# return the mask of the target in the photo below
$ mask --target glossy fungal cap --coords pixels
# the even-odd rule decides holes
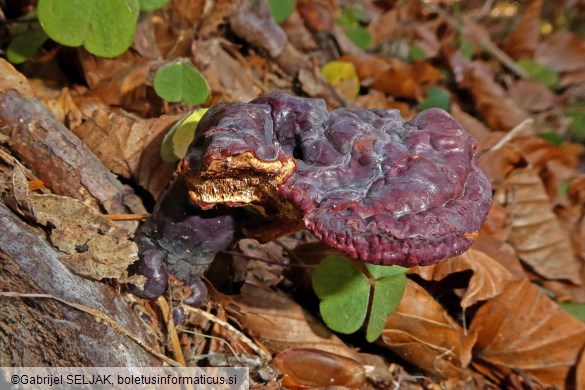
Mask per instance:
[[[396,110],[367,110],[340,108],[329,113],[323,100],[295,97],[284,94],[269,94],[248,103],[233,103],[221,104],[210,109],[199,124],[197,135],[179,169],[188,184],[191,198],[205,208],[220,203],[236,206],[253,203],[261,205],[269,219],[279,221],[264,234],[254,230],[254,236],[267,239],[305,226],[325,243],[351,256],[371,263],[408,266],[427,265],[464,252],[474,241],[491,205],[491,184],[475,164],[477,142],[447,113],[438,109],[424,111],[406,123]]]

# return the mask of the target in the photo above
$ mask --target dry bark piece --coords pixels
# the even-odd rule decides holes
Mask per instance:
[[[68,270],[59,260],[61,253],[45,240],[43,232],[28,225],[19,217],[15,215],[0,202],[0,253],[3,261],[7,258],[12,265],[7,265],[12,269],[19,268],[19,275],[28,280],[27,286],[34,285],[34,292],[42,292],[62,299],[91,307],[105,313],[123,327],[142,339],[147,340],[147,332],[132,310],[116,292],[113,288],[105,284],[77,276]],[[84,359],[75,364],[87,364],[93,366],[130,366],[134,367],[147,366],[154,366],[160,363],[133,341],[92,317],[66,306],[58,305],[61,313],[53,313],[56,318],[52,322],[68,324],[74,330],[75,338],[71,340],[71,335],[65,332],[60,333],[61,348],[68,346],[72,343],[77,343]],[[23,351],[26,356],[21,357],[23,350],[15,350],[9,342],[8,352],[13,354],[14,361],[9,361],[7,365],[13,365],[20,361],[23,366],[32,366],[44,363],[61,364],[70,360],[56,360],[48,359],[42,348],[48,344],[38,340],[45,335],[34,335],[26,343],[31,349]],[[18,331],[18,336],[22,340],[25,329],[33,329],[27,324]],[[11,286],[0,282],[3,292]],[[41,320],[51,322],[50,318],[46,316]],[[39,303],[39,307],[48,307],[43,303]],[[66,321],[60,321],[62,313]],[[147,344],[156,345],[150,339]]]
[[[71,270],[76,274],[98,280],[109,278],[117,279],[122,282],[128,282],[126,272],[129,265],[135,262],[138,258],[137,246],[129,239],[127,231],[117,226],[96,210],[76,199],[52,194],[29,194],[24,173],[19,166],[14,166],[12,178],[12,195],[15,199],[20,212],[27,214],[40,224],[51,229],[50,238],[51,242],[62,254],[60,260]],[[140,279],[134,281],[140,283]]]
[[[129,187],[121,184],[111,172],[107,170],[91,151],[61,123],[56,120],[46,106],[35,99],[27,99],[14,90],[10,90],[5,93],[0,93],[0,131],[11,138],[11,148],[34,173],[55,193],[72,197],[113,214],[144,213],[145,210],[140,200]],[[125,222],[124,226],[135,228],[136,222]]]
[[[426,111],[405,123],[396,110],[337,109],[329,113],[323,100],[301,98],[279,93],[264,96],[247,103],[222,103],[210,109],[200,122],[196,136],[178,169],[188,185],[191,199],[205,210],[219,204],[234,206],[253,204],[260,206],[269,219],[260,226],[244,225],[246,234],[265,240],[306,227],[325,243],[350,255],[368,262],[409,266],[430,264],[464,252],[473,242],[491,204],[490,184],[475,164],[476,141],[447,113],[436,109]]]

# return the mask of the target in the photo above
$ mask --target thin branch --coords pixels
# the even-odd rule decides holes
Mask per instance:
[[[268,362],[272,360],[272,356],[267,352],[260,348],[251,340],[241,332],[234,327],[230,324],[224,321],[217,317],[212,314],[200,309],[185,305],[182,307],[187,311],[194,313],[203,317],[210,321],[216,323],[221,326],[225,329],[230,333],[238,338],[243,342],[265,361]]]
[[[535,121],[531,118],[527,118],[507,133],[505,135],[501,140],[489,149],[483,152],[479,155],[478,160],[482,159],[487,155],[501,148],[506,144],[512,140],[517,135],[533,125]]]

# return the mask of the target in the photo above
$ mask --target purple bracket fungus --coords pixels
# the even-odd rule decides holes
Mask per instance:
[[[200,121],[196,135],[178,169],[189,198],[198,206],[197,215],[216,212],[217,205],[227,206],[223,218],[229,217],[233,227],[231,239],[241,230],[242,235],[265,241],[306,228],[325,243],[352,257],[371,263],[403,266],[428,265],[466,251],[474,241],[491,205],[491,189],[489,181],[476,165],[476,141],[447,113],[438,109],[425,110],[410,121],[404,121],[397,110],[368,110],[341,108],[328,112],[324,101],[275,93],[263,96],[248,103],[223,103],[212,107]],[[261,224],[244,218],[236,230],[233,209],[245,205],[255,206],[263,216]],[[164,237],[166,244],[157,246],[166,250],[172,240]],[[207,226],[196,237],[209,234]],[[227,235],[219,246],[229,245]],[[165,231],[159,229],[159,237],[166,236]],[[181,245],[189,245],[194,254],[196,249],[183,241]],[[179,208],[187,201],[183,200],[175,206]]]

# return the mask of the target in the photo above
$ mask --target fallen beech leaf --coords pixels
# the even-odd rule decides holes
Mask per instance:
[[[563,74],[559,83],[559,87],[563,88],[571,85],[575,85],[579,86],[580,85],[585,84],[585,68],[574,71],[563,73]]]
[[[79,59],[83,72],[85,78],[90,89],[89,95],[100,99],[105,103],[111,105],[121,105],[126,102],[133,100],[137,90],[145,87],[150,69],[150,62],[145,58],[137,53],[133,50],[128,50],[121,55],[114,58],[107,58],[97,57],[86,52],[87,51],[79,50]]]
[[[535,55],[535,60],[540,63],[558,72],[576,71],[585,68],[585,42],[578,36],[570,32],[561,30],[552,35],[545,41],[540,44],[537,49]]]
[[[395,97],[415,98],[420,100],[424,91],[441,79],[442,77],[438,69],[424,61],[415,61],[412,65],[393,58],[378,57],[369,55],[350,55],[339,58],[340,60],[352,62],[356,68],[359,77],[363,85],[380,91]]]
[[[14,89],[25,98],[29,98],[33,96],[33,92],[30,86],[26,77],[22,73],[18,72],[14,66],[4,59],[0,57],[0,92],[5,93],[12,89]]]
[[[379,73],[371,82],[362,81],[362,83],[371,88],[376,89],[395,97],[414,98],[420,99],[421,95],[418,89],[418,83],[413,76],[409,65],[393,58],[384,71]]]
[[[494,80],[494,76],[489,70],[486,65],[477,61],[475,61],[465,69],[465,79],[464,85],[467,85],[475,99],[477,108],[487,124],[493,130],[502,130],[507,131],[513,128],[529,116],[527,112],[522,109],[510,98],[505,90]]]
[[[353,101],[358,95],[360,87],[360,82],[353,63],[345,61],[339,61],[335,60],[328,63],[321,69],[321,73],[326,80],[343,94],[346,99]]]
[[[223,100],[247,102],[255,98],[261,93],[261,89],[255,84],[255,79],[252,74],[250,68],[242,67],[242,64],[232,57],[223,47],[228,44],[223,40],[216,38],[194,42],[192,49],[195,63],[207,81],[214,95],[219,94]]]
[[[226,306],[226,310],[239,321],[251,336],[260,342],[272,353],[277,353],[289,348],[314,348],[358,360],[356,353],[346,345],[319,321],[292,300],[284,295],[265,288],[249,284],[244,284],[240,296],[236,297],[237,307]]]
[[[24,173],[18,165],[13,169],[12,192],[19,205],[26,205],[30,207],[27,213],[40,224],[51,229],[50,236],[51,243],[64,254],[60,259],[73,273],[98,280],[105,278],[113,278],[125,282],[129,280],[126,274],[127,267],[138,259],[138,250],[136,244],[130,240],[126,231],[118,227],[96,210],[76,199],[52,194],[28,194]],[[134,277],[135,282],[139,281]]]
[[[339,9],[336,1],[328,0],[297,0],[297,9],[304,21],[308,29],[314,32],[317,32],[325,30],[330,30],[334,25],[339,12]]]
[[[391,42],[394,36],[396,30],[399,25],[400,11],[398,8],[393,8],[378,16],[376,19],[371,22],[369,26],[369,30],[371,31],[373,40],[375,44],[380,44],[386,42]]]
[[[540,18],[543,0],[532,0],[525,8],[521,14],[520,19],[512,31],[508,34],[503,43],[502,47],[513,59],[517,60],[523,58],[531,58],[539,42],[540,32]]]
[[[514,81],[514,92],[519,106],[528,111],[533,112],[541,112],[553,108],[557,102],[557,96],[548,88],[540,82],[528,79],[522,79]]]
[[[464,331],[424,289],[414,282],[407,279],[406,291],[400,304],[396,311],[388,317],[382,335],[381,344],[386,346],[404,359],[429,372],[442,378],[464,378],[470,376],[469,371],[465,368],[471,359],[471,350],[475,341],[475,334],[472,332],[466,335]]]
[[[474,365],[487,376],[500,383],[510,373],[519,371],[539,381],[545,385],[563,388],[571,381],[572,372],[585,345],[585,324],[566,313],[526,278],[522,278],[509,284],[500,296],[489,301],[477,311],[469,329],[477,334],[477,342],[474,348]]]
[[[563,179],[567,179],[573,176],[573,172],[576,168],[581,154],[585,150],[583,146],[569,143],[565,143],[560,146],[556,146],[538,136],[532,131],[525,131],[514,137],[510,144],[521,153],[528,163],[538,171],[545,169],[552,171],[551,162],[555,162],[567,168],[571,173],[567,176],[563,176]]]
[[[364,385],[366,378],[364,367],[354,360],[343,356],[316,349],[308,348],[293,348],[282,351],[274,357],[271,364],[278,368],[284,376],[282,380],[282,385],[286,387],[295,389],[313,387],[342,386],[348,388],[360,388]]]
[[[581,354],[576,370],[576,387],[574,388],[580,389],[585,388],[585,349],[584,349]]]
[[[471,134],[481,142],[490,132],[490,129],[486,127],[483,123],[476,118],[462,110],[462,109],[458,104],[453,102],[451,105],[450,110],[451,115],[461,124],[464,129]]]
[[[469,284],[461,300],[461,307],[466,308],[474,304],[479,301],[487,300],[500,294],[507,284],[512,280],[513,276],[505,267],[489,256],[472,248],[470,250],[459,256],[425,267],[414,267],[408,273],[416,273],[424,279],[430,281],[439,281],[455,273],[472,270],[473,274],[469,280]]]
[[[315,50],[317,45],[311,34],[305,25],[298,11],[294,10],[290,16],[281,24],[281,27],[285,32],[290,42],[294,46],[300,51],[310,51]]]
[[[180,115],[164,115],[158,118],[144,120],[122,110],[112,111],[105,105],[90,100],[78,99],[79,107],[85,120],[71,129],[104,164],[108,169],[121,176],[128,179],[132,178],[141,186],[146,189],[156,198],[166,187],[175,168],[175,164],[164,163],[160,154],[160,147],[164,137],[170,127],[179,119]]]
[[[508,208],[510,217],[510,231],[508,241],[517,251],[520,258],[541,276],[550,279],[565,279],[580,285],[580,272],[581,264],[572,252],[570,240],[567,233],[562,228],[556,216],[551,210],[550,201],[541,179],[532,167],[515,169],[496,190],[494,197],[494,201]]]

